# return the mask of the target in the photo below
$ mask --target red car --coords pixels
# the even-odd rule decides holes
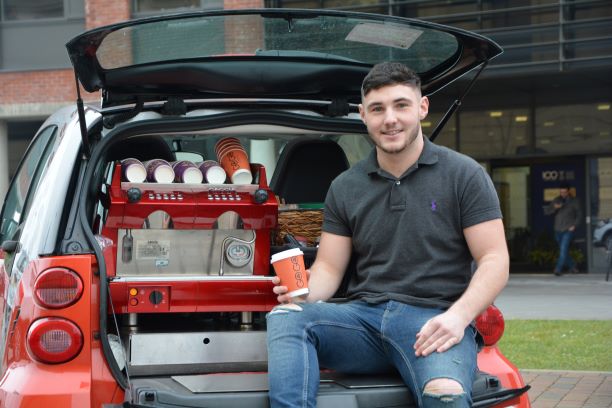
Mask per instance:
[[[424,94],[431,94],[502,52],[488,39],[466,31],[405,18],[324,10],[267,9],[192,13],[136,20],[88,31],[66,44],[77,80],[87,92],[102,90],[101,107],[83,106],[80,95],[75,105],[58,111],[43,124],[24,157],[10,187],[2,209],[0,229],[0,406],[12,407],[267,407],[265,315],[275,304],[270,256],[297,243],[310,261],[315,257],[323,201],[330,181],[373,149],[357,110],[362,79],[374,63],[389,59],[405,62],[421,74]],[[495,346],[503,332],[503,316],[493,306],[476,322],[485,340],[478,359],[481,372],[474,380],[474,407],[530,407],[525,386],[518,371]],[[398,377],[348,376],[324,370],[318,402],[319,407],[412,407],[413,399]]]

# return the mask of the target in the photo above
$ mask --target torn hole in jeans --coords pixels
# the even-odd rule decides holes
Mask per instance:
[[[292,311],[298,312],[302,312],[303,308],[297,304],[293,303],[289,303],[285,304],[281,304],[274,307],[268,314],[268,315],[279,314],[288,313]]]

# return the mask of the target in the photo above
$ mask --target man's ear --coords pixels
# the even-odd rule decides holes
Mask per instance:
[[[429,100],[427,96],[423,96],[422,98],[421,96],[420,110],[419,115],[421,120],[425,119],[427,117],[429,108]]]
[[[358,104],[359,112],[362,122],[367,125],[365,119],[365,110],[363,106],[363,104]]]

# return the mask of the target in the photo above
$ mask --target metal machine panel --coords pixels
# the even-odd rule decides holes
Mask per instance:
[[[226,331],[224,332],[156,333],[131,333],[130,338],[130,354],[129,363],[131,367],[138,367],[172,365],[187,365],[249,363],[267,363],[266,335],[265,331]]]
[[[119,244],[117,248],[117,276],[124,276],[195,275],[253,275],[253,267],[255,232],[252,230],[228,229],[195,230],[150,229],[119,229]]]

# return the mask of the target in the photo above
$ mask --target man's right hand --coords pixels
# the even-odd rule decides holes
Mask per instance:
[[[277,298],[278,302],[282,304],[293,303],[300,303],[306,301],[307,295],[303,296],[293,297],[287,295],[288,289],[286,286],[280,285],[280,279],[278,276],[274,276],[272,280],[275,286],[273,288],[273,292],[278,295]],[[310,278],[310,271],[308,268],[306,272],[308,279]]]

